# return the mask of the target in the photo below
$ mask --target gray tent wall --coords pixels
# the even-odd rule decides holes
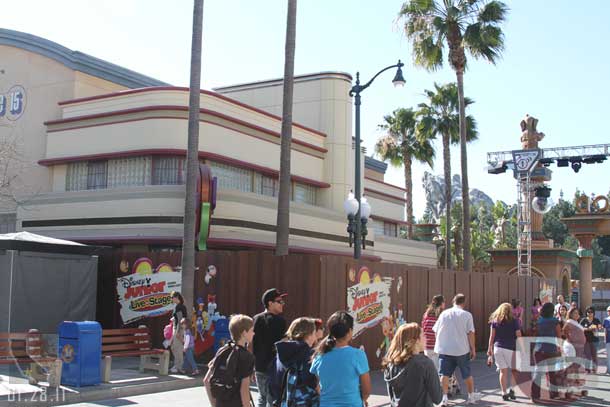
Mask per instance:
[[[11,256],[14,255],[14,251],[0,250],[0,332],[8,332],[8,326],[10,283]]]
[[[81,321],[86,320],[95,320],[96,312],[97,266],[98,256],[75,254],[60,254],[7,250],[5,255],[0,257],[1,279],[6,282],[0,292],[3,304],[0,309],[4,311],[0,316],[0,327],[8,328],[7,316],[11,318],[10,325],[11,332],[22,332],[34,328],[44,333],[55,334],[59,324],[65,320]],[[11,252],[13,253],[11,309],[9,316],[8,310]]]

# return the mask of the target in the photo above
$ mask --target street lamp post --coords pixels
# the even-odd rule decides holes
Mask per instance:
[[[354,228],[353,232],[354,236],[354,258],[359,259],[361,255],[361,242],[363,238],[362,234],[361,215],[361,184],[360,180],[361,176],[361,159],[360,120],[361,92],[370,86],[373,81],[382,73],[393,68],[397,68],[395,76],[392,82],[396,88],[404,85],[405,81],[402,72],[403,63],[399,60],[398,63],[387,67],[381,70],[376,74],[367,82],[363,85],[360,84],[359,71],[356,75],[356,83],[350,90],[349,95],[354,97],[355,111],[355,180],[354,197],[358,204],[358,208],[355,217]]]

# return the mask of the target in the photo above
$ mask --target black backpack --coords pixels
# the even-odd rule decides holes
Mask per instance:
[[[240,349],[234,342],[230,341],[217,352],[211,371],[210,385],[212,394],[215,399],[226,401],[230,400],[238,396],[241,382],[241,379],[237,378],[237,369],[239,362]]]

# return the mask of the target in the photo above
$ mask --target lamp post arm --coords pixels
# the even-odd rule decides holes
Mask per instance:
[[[399,61],[398,63],[387,67],[381,70],[371,78],[368,82],[363,85],[360,85],[359,73],[357,73],[356,83],[351,89],[349,93],[350,96],[355,96],[353,95],[359,93],[370,86],[375,79],[382,73],[390,69],[395,68],[401,68],[405,65]]]

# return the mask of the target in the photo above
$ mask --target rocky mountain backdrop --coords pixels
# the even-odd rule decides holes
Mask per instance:
[[[439,220],[445,209],[444,181],[444,177],[430,173],[426,171],[422,179],[426,200],[426,211],[432,215],[435,221]],[[490,209],[494,204],[493,199],[484,192],[477,189],[471,189],[469,195],[471,205],[476,207],[482,204]],[[460,202],[462,199],[461,177],[457,174],[452,176],[452,192],[451,196],[452,202]]]

